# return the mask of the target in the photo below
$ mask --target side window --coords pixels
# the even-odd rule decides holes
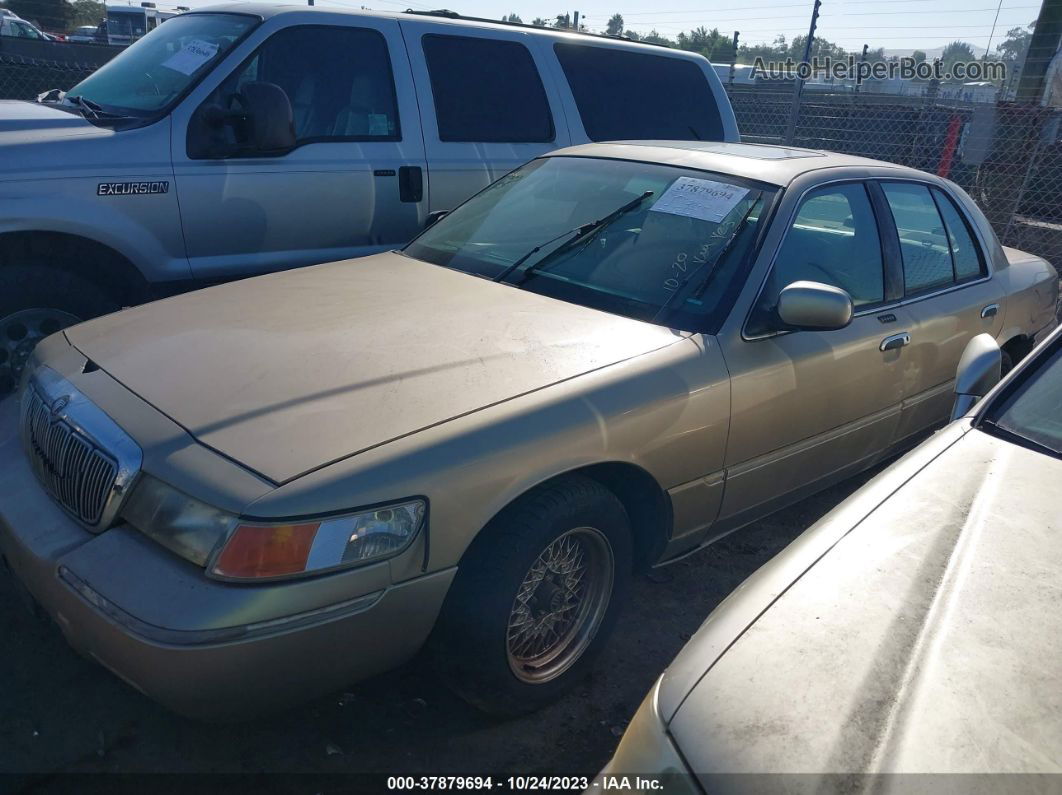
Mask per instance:
[[[772,271],[756,312],[753,333],[762,333],[762,324],[776,305],[779,292],[794,281],[808,280],[840,287],[849,293],[856,308],[884,301],[884,274],[881,244],[876,221],[865,186],[861,183],[849,183],[817,189],[804,198],[776,256]]]
[[[430,79],[440,140],[454,142],[551,142],[556,137],[552,117],[545,90],[532,56],[525,46],[517,42],[481,38],[428,34],[421,38]]]
[[[927,186],[918,184],[883,182],[882,187],[894,218],[898,233],[905,283],[905,293],[909,295],[950,285],[955,281],[948,235],[934,200]]]
[[[572,92],[588,137],[594,141],[647,139],[670,140],[721,140],[723,135],[722,123],[714,95],[704,72],[692,61],[669,56],[658,56],[616,47],[558,43],[553,46]]]
[[[210,157],[240,149],[239,131],[227,126],[206,124],[204,109],[213,106],[226,111],[239,110],[239,88],[248,81],[272,82],[284,91],[292,105],[297,144],[337,141],[398,141],[401,137],[394,82],[386,40],[377,30],[319,26],[299,26],[282,30],[272,36],[203,103],[190,124],[188,147],[189,157]],[[254,156],[254,152],[243,150],[241,154]]]
[[[956,282],[979,277],[986,273],[979,246],[975,240],[968,224],[951,199],[935,187],[932,192],[943,220],[948,237]]]

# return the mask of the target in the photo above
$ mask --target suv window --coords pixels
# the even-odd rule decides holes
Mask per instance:
[[[956,281],[952,244],[935,200],[928,186],[914,183],[884,182],[882,187],[897,227],[905,282],[905,293],[909,295],[948,286]],[[967,236],[965,266],[968,270],[968,256],[973,243]]]
[[[481,38],[430,34],[421,37],[432,89],[440,140],[455,142],[551,142],[555,137],[552,116],[544,88],[530,52],[521,43]]]
[[[944,226],[948,236],[956,282],[985,275],[985,270],[980,248],[973,236],[968,224],[952,200],[940,190],[933,188],[932,192],[944,222]]]
[[[648,139],[671,140],[722,140],[723,131],[716,100],[704,72],[692,61],[666,56],[660,56],[610,47],[557,43],[554,48],[571,89],[587,135],[594,141]]]
[[[780,290],[796,281],[808,280],[840,287],[849,293],[856,308],[884,301],[884,274],[881,244],[876,220],[865,186],[861,183],[850,183],[816,189],[803,200],[792,225],[787,232],[775,259],[773,268],[749,329],[752,334],[763,333],[765,321],[776,305]]]
[[[237,110],[240,102],[236,98],[243,84],[254,81],[273,83],[286,93],[293,110],[297,145],[315,142],[344,141],[396,141],[401,139],[394,80],[386,40],[378,31],[360,28],[300,26],[281,30],[272,36],[204,102],[199,111],[211,105]],[[209,156],[209,151],[231,151],[236,144],[231,127],[213,128],[193,121],[189,131],[189,155],[193,157]],[[194,140],[193,132],[210,141]],[[213,140],[218,135],[231,140]]]

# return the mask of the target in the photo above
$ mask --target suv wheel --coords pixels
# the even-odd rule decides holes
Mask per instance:
[[[14,388],[34,347],[43,338],[79,321],[119,309],[118,305],[94,285],[76,274],[45,266],[28,267],[19,265],[0,268],[0,398]]]
[[[530,712],[558,698],[586,674],[606,640],[629,589],[632,568],[630,521],[616,496],[592,479],[572,475],[529,492],[489,524],[467,553],[446,601],[432,644],[436,663],[450,687],[469,702],[490,713],[512,715]]]

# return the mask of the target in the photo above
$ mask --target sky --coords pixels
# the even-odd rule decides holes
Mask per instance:
[[[780,33],[788,39],[807,33],[813,0],[717,0],[668,0],[653,7],[651,0],[568,0],[574,7],[562,9],[555,0],[360,0],[317,0],[317,5],[363,6],[383,10],[425,9],[447,7],[464,15],[498,18],[512,12],[528,23],[537,16],[551,20],[558,14],[578,10],[584,23],[593,31],[603,31],[611,14],[621,13],[626,28],[645,33],[653,29],[670,38],[699,26],[716,27],[727,35],[738,29],[743,43],[771,42]],[[982,48],[1002,42],[1008,29],[1029,24],[1036,18],[1039,8],[1038,0],[822,0],[817,34],[851,51],[860,51],[864,43],[893,50],[933,49],[958,38]],[[216,0],[174,0],[193,7],[212,4]]]

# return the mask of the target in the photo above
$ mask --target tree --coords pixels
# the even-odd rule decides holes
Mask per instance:
[[[536,27],[547,27],[549,23],[544,19],[540,17],[536,17],[531,24]]]
[[[917,63],[924,63],[927,59],[927,55],[925,51],[919,50],[915,50],[912,54],[913,60]]]
[[[609,18],[606,29],[606,34],[614,36],[619,36],[623,34],[624,24],[623,18],[618,12]]]
[[[677,46],[682,49],[700,53],[710,60],[725,62],[730,62],[734,57],[733,42],[730,37],[723,34],[716,28],[709,30],[702,26],[687,33],[680,33],[677,39]]]
[[[552,24],[552,27],[559,29],[569,29],[571,26],[570,14],[566,13],[556,15],[555,20]]]
[[[1004,41],[997,45],[996,50],[1001,61],[1007,64],[1007,71],[1016,70],[1027,52],[1032,35],[1033,23],[1024,28],[1016,27],[1009,30]]]
[[[6,7],[22,18],[37,22],[41,28],[51,31],[63,31],[67,29],[73,16],[73,6],[65,0],[7,0]]]
[[[647,34],[643,34],[640,38],[640,40],[648,43],[664,45],[670,47],[674,47],[674,42],[659,33],[654,29]]]
[[[941,56],[941,61],[945,72],[950,72],[956,63],[961,62],[971,62],[976,60],[973,50],[970,44],[962,41],[953,41],[944,47]]]
[[[69,23],[70,28],[75,28],[80,26],[97,25],[106,15],[105,6],[103,2],[96,2],[96,0],[74,0],[71,4],[73,11],[71,19]]]
[[[515,13],[511,13],[501,19],[504,22],[522,24],[522,20],[519,15]]]

